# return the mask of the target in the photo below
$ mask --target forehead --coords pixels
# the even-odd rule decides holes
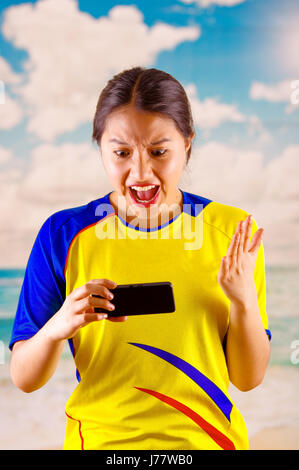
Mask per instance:
[[[127,106],[118,109],[109,114],[106,120],[104,133],[108,136],[118,136],[134,138],[142,137],[151,138],[163,135],[165,132],[173,134],[178,132],[177,131],[174,121],[170,118],[160,113],[156,113],[137,110],[137,109],[131,106]]]

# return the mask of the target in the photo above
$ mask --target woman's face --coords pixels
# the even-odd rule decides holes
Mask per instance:
[[[186,154],[191,144],[193,136],[187,139],[178,131],[173,120],[162,114],[140,111],[129,105],[117,109],[108,116],[100,144],[103,164],[109,179],[115,191],[109,197],[118,208],[117,197],[121,196],[125,199],[127,212],[140,218],[149,217],[153,214],[153,208],[157,209],[174,204],[181,204],[182,194],[177,188],[186,160]]]

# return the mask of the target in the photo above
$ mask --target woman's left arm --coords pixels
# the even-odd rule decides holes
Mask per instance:
[[[251,216],[248,216],[245,221],[240,221],[225,257],[223,257],[217,279],[222,289],[231,302],[229,326],[226,337],[226,345],[225,352],[230,380],[240,391],[248,391],[259,385],[264,378],[270,355],[270,343],[262,322],[254,279],[254,273],[257,255],[262,239],[264,229],[258,229],[253,236],[250,245],[249,244],[252,222]]]

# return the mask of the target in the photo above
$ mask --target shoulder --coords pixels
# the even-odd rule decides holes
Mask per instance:
[[[226,236],[231,239],[235,232],[239,221],[245,220],[249,213],[241,208],[218,202],[212,201],[204,215],[204,223],[208,224],[216,230],[220,231]],[[256,224],[254,220],[253,225]]]
[[[53,241],[57,239],[62,238],[66,241],[71,239],[80,231],[89,226],[98,222],[102,218],[106,216],[110,212],[114,210],[109,203],[108,193],[107,195],[91,201],[83,205],[75,207],[68,208],[55,212],[46,219],[42,225],[39,234],[39,238],[49,238]]]
[[[185,192],[185,200],[191,204],[192,208],[192,215],[197,215],[202,213],[203,219],[203,223],[207,226],[209,226],[211,230],[216,230],[222,233],[224,237],[232,238],[236,230],[239,221],[245,220],[249,213],[244,209],[219,202],[213,200],[199,195]],[[253,230],[258,227],[253,216],[253,218]]]

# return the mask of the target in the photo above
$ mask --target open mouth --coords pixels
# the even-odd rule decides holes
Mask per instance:
[[[158,198],[160,190],[160,186],[158,185],[150,185],[146,186],[130,186],[129,188],[131,197],[135,203],[140,204],[144,205],[142,206],[147,206],[156,202]]]

